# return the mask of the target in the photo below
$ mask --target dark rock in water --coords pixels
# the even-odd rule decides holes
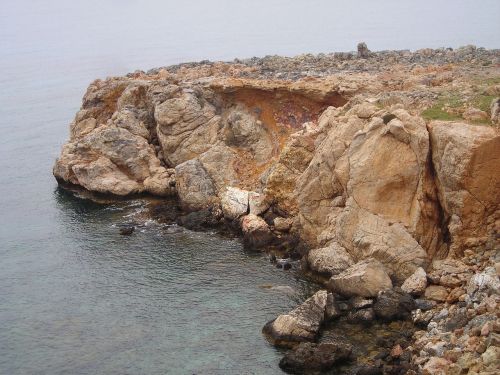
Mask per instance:
[[[352,346],[338,343],[322,343],[318,344],[312,343],[300,343],[297,347],[286,354],[284,358],[280,361],[279,366],[285,371],[290,373],[301,374],[305,371],[325,371],[330,369],[337,363],[350,358],[352,351]]]
[[[283,264],[279,262],[277,263],[276,264],[276,268],[281,269],[283,268]]]
[[[290,270],[292,267],[291,263],[286,262],[285,264],[284,262],[283,269],[286,270]]]
[[[404,319],[410,317],[411,311],[415,309],[415,301],[409,294],[404,292],[399,288],[393,288],[395,289],[381,291],[378,295],[374,306],[374,310],[377,317],[384,320]]]
[[[133,226],[124,226],[119,229],[120,234],[123,235],[129,235],[133,233],[135,229],[135,227]]]
[[[179,216],[177,220],[178,224],[186,228],[194,230],[200,230],[217,226],[220,222],[219,218],[212,210],[208,209],[203,209],[191,212],[185,215]]]

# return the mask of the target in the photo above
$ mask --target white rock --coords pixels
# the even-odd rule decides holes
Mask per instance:
[[[427,286],[427,276],[425,270],[420,267],[408,278],[407,278],[401,287],[402,290],[407,293],[418,296],[424,293]]]
[[[231,220],[235,220],[244,215],[248,212],[249,191],[248,191],[233,187],[228,187],[222,196],[221,201],[222,209],[223,213],[226,218]]]

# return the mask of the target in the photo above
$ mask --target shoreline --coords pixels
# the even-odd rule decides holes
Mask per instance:
[[[305,55],[289,58],[271,56],[226,62],[189,63],[131,73],[126,76],[93,81],[85,95],[82,106],[70,128],[70,137],[54,167],[55,178],[94,191],[126,197],[136,193],[177,199],[180,209],[171,213],[172,219],[191,229],[219,227],[237,231],[248,248],[265,249],[276,247],[290,258],[301,259],[302,267],[323,282],[324,288],[294,310],[266,324],[265,331],[277,344],[292,347],[281,362],[286,371],[325,370],[350,357],[352,349],[334,340],[317,342],[325,323],[337,319],[360,322],[408,320],[425,329],[417,330],[411,339],[393,345],[386,356],[376,358],[357,373],[440,373],[494,370],[498,353],[500,286],[499,280],[500,174],[497,161],[500,157],[500,51],[467,46],[457,49],[372,52],[361,42],[356,53]]]

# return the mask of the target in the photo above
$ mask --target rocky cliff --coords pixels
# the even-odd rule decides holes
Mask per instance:
[[[139,193],[176,197],[185,212],[207,212],[203,220],[230,223],[240,228],[248,246],[263,247],[293,238],[301,240],[306,268],[318,274],[330,291],[344,295],[375,297],[379,291],[401,284],[420,270],[431,270],[434,262],[444,259],[461,259],[465,253],[499,249],[500,213],[500,135],[496,95],[500,94],[500,52],[467,47],[459,50],[427,50],[372,53],[361,48],[358,54],[307,55],[294,58],[271,57],[223,63],[203,62],[156,69],[93,82],[84,96],[82,106],[70,127],[70,136],[54,166],[54,175],[59,181],[81,186],[91,191],[124,196]]]

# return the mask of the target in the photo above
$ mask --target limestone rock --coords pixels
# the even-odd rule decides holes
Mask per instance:
[[[280,154],[279,159],[270,169],[266,181],[265,194],[283,211],[293,215],[296,211],[296,200],[294,194],[298,178],[308,165],[313,155],[314,147],[314,140],[312,135],[305,131],[301,131],[291,135],[289,139],[284,146]]]
[[[427,286],[427,274],[423,268],[419,267],[411,276],[406,279],[401,287],[401,289],[405,292],[415,296],[418,296],[424,293]]]
[[[125,129],[111,125],[98,127],[88,133],[83,132],[72,142],[68,142],[63,148],[61,155],[56,161],[53,171],[56,178],[81,186],[92,191],[122,195],[144,192],[148,192],[159,195],[171,195],[174,191],[171,176],[156,157],[153,147],[143,137],[136,135]]]
[[[405,231],[413,237],[426,252],[432,253],[436,251],[436,239],[439,235],[439,229],[437,225],[439,213],[435,194],[430,165],[428,161],[430,153],[429,138],[425,123],[421,118],[413,116],[401,109],[390,112],[396,117],[388,123],[376,127],[370,126],[355,136],[348,149],[349,177],[347,184],[347,194],[354,199],[359,207],[392,223],[399,223],[406,227]]]
[[[245,243],[248,247],[255,248],[260,248],[270,243],[272,239],[271,232],[266,222],[260,217],[253,214],[250,214],[243,217],[241,226]]]
[[[496,98],[492,100],[490,108],[491,118],[490,118],[492,123],[497,124],[497,125],[500,124],[500,98]]]
[[[181,163],[194,158],[206,151],[218,141],[218,132],[221,119],[216,113],[215,107],[201,96],[188,90],[184,90],[180,95],[166,100],[160,104],[156,105],[154,111],[154,117],[156,121],[158,138],[166,161],[170,166],[176,166]]]
[[[483,121],[488,119],[488,114],[480,109],[471,107],[464,111],[463,116],[464,120],[475,121]]]
[[[248,213],[248,209],[249,192],[248,191],[233,187],[227,187],[221,198],[221,203],[223,212],[225,217],[230,220],[235,220]]]
[[[251,191],[250,193],[249,191],[249,210],[250,214],[258,215],[262,215],[264,213],[269,209],[270,205],[270,203],[266,196],[263,194]]]
[[[294,373],[304,373],[304,371],[326,371],[333,367],[337,362],[348,359],[351,355],[352,349],[351,345],[329,342],[316,344],[314,343],[301,343],[295,348],[285,354],[284,358],[280,361],[279,365],[284,371]]]
[[[310,269],[316,272],[330,276],[338,274],[344,271],[355,263],[353,259],[345,249],[337,243],[335,242],[326,247],[311,250],[307,256],[307,261]]]
[[[383,265],[378,261],[372,258],[369,258],[350,267],[340,274],[332,276],[328,283],[328,288],[337,293],[347,296],[354,296],[373,297],[377,296],[379,291],[392,288],[392,282]]]
[[[425,251],[400,223],[391,223],[379,216],[373,214],[366,210],[358,208],[353,200],[349,199],[344,210],[338,216],[336,222],[336,234],[337,240],[350,254],[358,259],[373,257],[382,263],[391,276],[395,277],[401,283],[414,273],[416,269],[425,265],[427,256]]]
[[[444,375],[448,374],[448,369],[450,365],[450,363],[447,359],[436,357],[431,357],[428,362],[427,362],[423,368],[422,374],[427,375]]]
[[[472,301],[477,302],[481,301],[484,297],[489,295],[494,294],[500,295],[500,279],[493,267],[487,267],[483,272],[473,275],[469,281],[467,285],[467,293],[472,300]]]
[[[500,132],[496,129],[491,127],[470,125],[462,123],[434,121],[429,126],[432,148],[432,159],[436,174],[436,182],[439,194],[439,198],[445,214],[451,239],[451,253],[461,255],[466,245],[468,240],[489,237],[495,244],[494,226],[487,224],[493,222],[495,213],[500,207],[500,168],[498,168],[500,157]]]
[[[180,202],[184,209],[191,211],[199,210],[210,207],[212,205],[217,202],[216,190],[212,180],[198,159],[192,159],[180,164],[175,168],[176,174],[176,186],[178,195]]]
[[[357,46],[357,54],[359,58],[366,58],[370,56],[371,54],[371,53],[367,46],[365,42],[359,42]]]
[[[281,232],[288,232],[291,228],[293,224],[293,220],[291,218],[287,218],[277,217],[273,220],[274,229]]]
[[[319,329],[325,318],[325,311],[327,304],[327,292],[324,290],[320,290],[298,307],[287,314],[281,315],[274,320],[269,322],[264,326],[263,331],[268,339],[274,344],[280,346],[292,346],[298,342],[310,341],[314,341],[317,336]]]
[[[263,123],[249,113],[245,108],[239,106],[230,109],[225,116],[225,126],[223,130],[225,143],[229,146],[233,146],[250,151],[258,165],[266,164],[270,159],[274,150],[274,145],[270,135]]]

